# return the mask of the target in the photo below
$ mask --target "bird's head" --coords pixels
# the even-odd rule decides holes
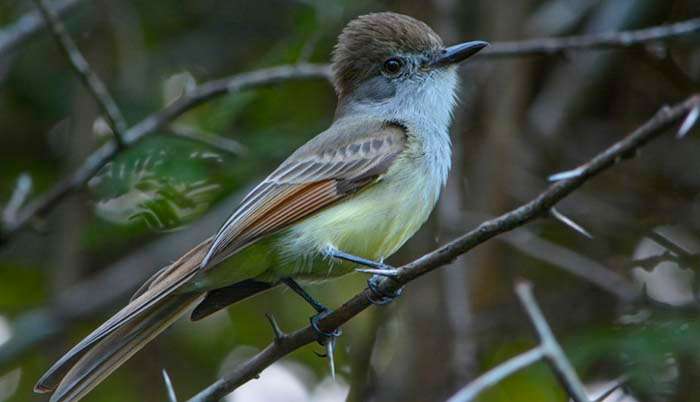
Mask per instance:
[[[441,38],[425,23],[408,16],[389,12],[383,12],[361,16],[349,22],[340,35],[333,53],[332,67],[334,86],[342,104],[344,100],[351,100],[356,103],[384,103],[396,97],[416,96],[427,91],[438,91],[449,86],[450,94],[442,94],[451,97],[456,81],[456,65],[465,60],[487,46],[487,42],[477,41],[466,42],[453,46],[445,47]]]

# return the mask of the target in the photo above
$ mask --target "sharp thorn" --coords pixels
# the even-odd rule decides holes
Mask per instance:
[[[568,217],[557,210],[556,208],[552,207],[549,211],[550,216],[557,221],[583,236],[589,239],[593,239],[593,235],[580,225]]]
[[[584,167],[578,167],[578,168],[571,170],[566,171],[557,173],[549,176],[547,181],[554,182],[564,180],[580,176],[584,172]]]
[[[676,138],[681,139],[683,138],[690,132],[697,122],[697,121],[700,116],[700,104],[691,110],[687,115],[680,127],[677,133]]]
[[[164,369],[163,368],[162,373],[163,378],[166,388],[169,402],[177,402],[177,398],[170,378],[166,370]]]
[[[371,274],[388,277],[396,277],[399,275],[400,271],[399,269],[368,269],[362,268],[364,269],[356,269],[356,272]]]
[[[331,374],[333,380],[335,381],[336,379],[335,368],[334,357],[334,353],[335,339],[333,338],[334,339],[329,339],[325,346],[326,348],[326,354],[328,358]]]
[[[287,335],[281,329],[273,315],[270,313],[266,313],[265,315],[272,328],[276,344],[277,343],[278,343],[285,339]]]

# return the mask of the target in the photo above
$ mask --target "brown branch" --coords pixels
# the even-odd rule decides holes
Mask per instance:
[[[60,47],[75,73],[79,76],[84,85],[95,99],[106,118],[113,133],[116,142],[119,148],[125,148],[124,136],[127,129],[127,125],[119,109],[104,83],[92,69],[66,30],[55,11],[52,10],[45,0],[34,0],[36,5],[44,18],[54,38]]]
[[[633,132],[608,148],[577,169],[578,174],[552,184],[535,198],[529,202],[496,218],[487,221],[460,237],[437,249],[399,268],[396,276],[384,278],[378,283],[379,290],[387,294],[391,294],[415,279],[449,262],[495,236],[512,230],[546,214],[557,203],[592,178],[619,162],[681,120],[700,103],[700,95],[696,95],[672,107],[665,107],[660,110],[649,120]],[[295,350],[316,340],[316,335],[311,327],[307,326],[288,335],[282,343],[271,343],[262,351],[191,398],[189,402],[202,402],[218,400],[253,378],[272,363]],[[319,326],[322,331],[333,331],[370,306],[371,290],[367,288],[346,302],[335,311],[319,321]]]
[[[672,24],[637,30],[555,38],[539,38],[521,41],[494,43],[480,55],[479,59],[486,57],[497,58],[534,55],[550,55],[572,50],[599,50],[619,48],[626,48],[655,42],[666,41],[676,38],[700,32],[700,17]]]
[[[5,60],[7,56],[31,38],[47,25],[38,11],[34,11],[26,14],[19,18],[16,22],[0,31],[0,60]],[[62,16],[78,5],[81,0],[64,0],[62,1],[57,1],[53,7],[57,15]]]
[[[200,86],[192,93],[185,96],[158,112],[153,113],[127,131],[123,137],[125,145],[130,146],[146,136],[162,128],[187,111],[215,97],[260,86],[280,83],[288,80],[303,79],[330,78],[330,69],[327,64],[302,64],[286,65],[258,70],[208,82]],[[646,43],[672,39],[700,31],[700,19],[692,19],[683,22],[640,30],[592,35],[537,39],[515,42],[494,43],[482,57],[516,57],[539,54],[550,54],[567,50],[622,48]],[[0,233],[0,246],[25,227],[34,219],[48,212],[70,193],[79,189],[106,164],[114,158],[118,153],[114,143],[110,142],[97,149],[73,174],[57,183],[54,187],[19,212],[17,221]]]
[[[516,285],[516,292],[540,339],[540,344],[535,348],[516,356],[493,368],[471,382],[448,400],[447,402],[468,402],[473,400],[477,395],[518,371],[527,367],[543,359],[547,361],[572,399],[577,402],[590,402],[584,387],[556,339],[532,293],[532,285],[528,282],[521,282]]]
[[[329,78],[329,70],[326,65],[310,64],[300,64],[298,65],[286,65],[258,70],[204,83],[194,90],[163,109],[147,117],[127,131],[124,136],[124,141],[127,146],[131,146],[145,137],[165,127],[172,121],[189,110],[211,99],[222,95],[293,80]],[[18,212],[16,221],[0,234],[0,245],[23,229],[35,218],[45,214],[71,193],[79,189],[120,152],[113,140],[97,148],[72,174],[60,181],[52,188]]]

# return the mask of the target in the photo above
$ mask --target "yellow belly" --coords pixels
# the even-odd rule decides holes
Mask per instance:
[[[427,175],[417,174],[416,169],[401,169],[397,166],[396,173],[390,173],[377,183],[351,197],[296,224],[280,238],[281,253],[287,261],[297,261],[295,271],[300,274],[307,273],[313,276],[333,276],[343,274],[355,267],[348,264],[334,264],[330,261],[326,261],[326,267],[320,267],[314,261],[319,252],[330,246],[351,254],[375,260],[383,260],[398,250],[424,223],[433,209],[440,191],[440,183]],[[322,269],[324,272],[308,272]],[[329,263],[335,267],[329,269]]]

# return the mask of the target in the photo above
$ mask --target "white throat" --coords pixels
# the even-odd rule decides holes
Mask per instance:
[[[343,117],[349,116],[368,115],[384,119],[397,121],[407,125],[409,131],[421,144],[421,151],[425,156],[425,166],[430,174],[441,186],[445,184],[451,164],[451,144],[449,132],[457,99],[456,94],[458,79],[456,68],[449,68],[434,71],[420,81],[405,80],[398,85],[395,95],[381,102],[361,101],[350,102],[344,106]]]

